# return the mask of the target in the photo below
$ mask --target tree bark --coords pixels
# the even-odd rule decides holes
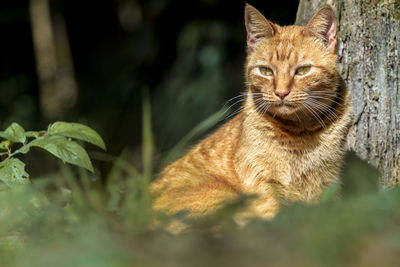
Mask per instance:
[[[338,32],[339,42],[338,46],[339,70],[352,94],[354,121],[347,140],[348,147],[379,170],[381,175],[380,182],[384,187],[388,187],[400,184],[400,98],[399,81],[400,71],[399,67],[400,39],[400,4],[398,0],[368,0],[364,1],[352,0],[323,1],[317,0],[300,0],[296,23],[300,25],[306,24],[316,10],[328,2],[335,8],[338,21]]]
[[[50,4],[50,0],[30,0],[30,16],[36,62],[40,88],[40,102],[42,114],[46,119],[51,120],[62,118],[71,111],[77,101],[77,86],[75,78],[73,64],[65,22],[61,12],[51,12]]]

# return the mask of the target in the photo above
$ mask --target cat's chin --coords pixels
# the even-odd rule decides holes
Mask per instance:
[[[278,116],[286,119],[290,119],[295,116],[296,116],[295,113],[301,108],[296,105],[288,103],[282,103],[284,102],[277,104],[271,106],[269,113],[273,115],[274,116]]]

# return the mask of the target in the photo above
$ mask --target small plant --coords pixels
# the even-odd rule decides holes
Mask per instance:
[[[92,172],[94,171],[92,164],[86,151],[78,142],[72,140],[75,139],[87,142],[97,146],[105,150],[106,148],[102,139],[98,133],[92,129],[84,125],[76,123],[58,122],[49,125],[47,131],[25,131],[23,127],[16,123],[12,123],[5,131],[0,132],[0,137],[2,140],[0,143],[0,154],[1,158],[0,167],[0,181],[12,188],[18,185],[29,183],[29,175],[25,170],[25,164],[15,156],[19,154],[25,154],[29,152],[31,148],[38,148],[47,152],[62,160],[64,163],[68,163],[82,167]]]

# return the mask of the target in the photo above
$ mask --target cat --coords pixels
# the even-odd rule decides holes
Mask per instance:
[[[195,218],[213,213],[226,203],[234,200],[243,194],[258,196],[234,215],[235,221],[243,226],[250,218],[272,219],[283,205],[294,202],[317,203],[322,193],[329,185],[338,182],[345,147],[346,137],[351,121],[350,95],[343,81],[338,73],[336,49],[337,37],[337,22],[332,6],[326,5],[316,12],[306,26],[280,26],[269,21],[253,6],[246,4],[245,11],[245,24],[247,32],[247,58],[245,69],[247,93],[243,94],[245,101],[241,112],[191,149],[187,154],[165,168],[159,177],[150,186],[150,192],[154,196],[153,209],[170,214],[175,214],[181,211],[186,211],[189,217]]]

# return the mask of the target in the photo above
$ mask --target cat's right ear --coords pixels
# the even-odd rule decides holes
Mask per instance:
[[[246,3],[245,10],[245,22],[247,33],[247,46],[248,52],[252,52],[257,44],[261,39],[271,37],[275,34],[277,30],[275,25],[264,17],[257,9],[250,5]]]

